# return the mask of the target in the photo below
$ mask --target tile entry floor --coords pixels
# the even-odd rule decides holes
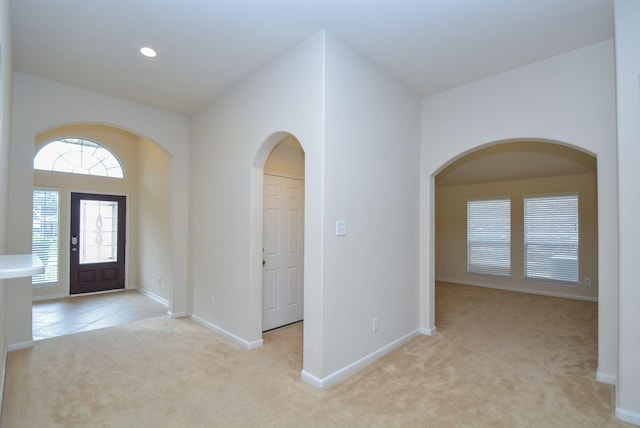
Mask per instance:
[[[166,316],[168,310],[167,306],[135,290],[128,290],[108,293],[33,302],[32,310],[33,324],[33,340],[38,340],[119,325],[138,320]]]

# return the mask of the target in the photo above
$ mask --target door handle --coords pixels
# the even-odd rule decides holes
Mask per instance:
[[[262,266],[265,266],[266,262],[264,259],[262,262]]]

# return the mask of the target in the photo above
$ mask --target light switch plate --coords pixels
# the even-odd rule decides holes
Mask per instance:
[[[336,221],[336,236],[346,236],[347,234],[347,222],[345,221]]]

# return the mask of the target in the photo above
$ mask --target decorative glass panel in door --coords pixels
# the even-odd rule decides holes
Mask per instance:
[[[118,242],[117,238],[118,220],[118,201],[80,200],[80,231],[79,250],[80,264],[115,262],[117,261],[117,254]]]

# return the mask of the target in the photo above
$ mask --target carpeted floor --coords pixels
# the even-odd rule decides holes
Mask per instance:
[[[2,427],[354,427],[629,427],[612,416],[613,387],[595,382],[597,305],[592,303],[446,284],[437,286],[437,336],[416,339],[340,383],[323,391],[300,381],[302,338],[302,324],[286,327],[264,335],[264,347],[249,352],[189,320],[161,318],[139,321],[123,326],[38,341],[33,348],[13,352],[8,355]]]

